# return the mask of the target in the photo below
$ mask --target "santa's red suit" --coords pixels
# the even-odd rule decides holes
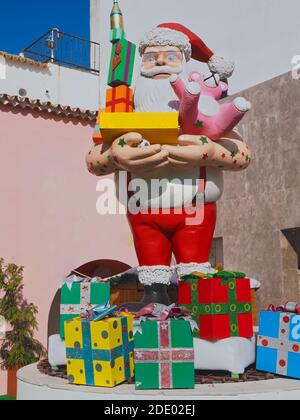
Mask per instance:
[[[190,179],[199,180],[199,185],[204,185],[204,206],[197,207],[197,188],[181,183],[173,183],[174,177],[170,176],[170,181],[167,188],[159,196],[155,196],[138,204],[143,209],[151,209],[151,211],[141,212],[133,215],[128,210],[128,218],[134,238],[135,247],[140,267],[140,281],[145,284],[156,282],[168,284],[172,270],[169,270],[173,254],[176,260],[178,276],[195,271],[212,271],[208,262],[216,223],[216,201],[221,197],[223,189],[223,175],[221,170],[213,168],[200,168],[197,170],[179,173],[177,168],[176,179]],[[174,207],[169,209],[169,201],[174,202]],[[150,183],[150,179],[143,177],[145,181]],[[163,206],[165,199],[167,207]],[[141,276],[144,271],[145,279]],[[187,222],[192,219],[191,223]]]
[[[149,285],[156,283],[169,284],[174,268],[170,267],[173,254],[177,263],[176,269],[178,277],[195,271],[210,272],[214,271],[208,262],[216,223],[216,202],[221,197],[223,190],[223,173],[221,169],[206,167],[183,169],[168,167],[142,176],[148,187],[150,192],[149,196],[139,200],[139,207],[146,210],[151,208],[153,212],[149,211],[132,214],[128,210],[128,218],[132,231],[137,255],[139,262],[139,278],[142,284]],[[187,62],[192,57],[200,61],[217,63],[218,60],[199,38],[182,26],[166,24],[156,28],[146,35],[140,46],[141,55],[148,46],[179,46]],[[178,111],[176,104],[178,100],[168,81],[149,78],[143,73],[137,81],[135,96],[135,112],[163,112]],[[187,223],[187,219],[192,219],[191,210],[195,207],[199,193],[204,193],[204,206],[202,206],[203,218],[195,223]],[[164,180],[164,186],[160,192],[152,191],[151,187],[153,179]],[[226,66],[230,73],[223,72],[226,67],[224,59],[221,63],[223,75],[229,76],[233,69],[232,65]],[[135,179],[134,174],[130,174],[130,181]],[[186,180],[193,181],[186,184]],[[184,71],[180,69],[177,73]]]

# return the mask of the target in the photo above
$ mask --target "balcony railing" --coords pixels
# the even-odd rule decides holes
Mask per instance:
[[[100,44],[75,36],[62,32],[57,29],[52,29],[43,35],[28,47],[22,51],[25,57],[44,63],[53,63],[67,67],[94,73],[99,74],[100,70]]]

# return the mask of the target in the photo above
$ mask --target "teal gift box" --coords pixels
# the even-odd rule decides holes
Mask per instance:
[[[88,310],[94,309],[95,307],[107,305],[110,301],[110,283],[97,278],[91,280],[73,275],[67,278],[63,283],[61,290],[60,322],[60,335],[62,339],[65,339],[65,331],[64,322],[76,318],[83,314]]]

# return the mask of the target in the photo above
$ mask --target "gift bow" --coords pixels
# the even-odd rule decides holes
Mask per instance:
[[[298,304],[294,302],[287,302],[286,304],[282,305],[281,305],[277,307],[274,305],[273,304],[269,305],[268,310],[268,311],[277,312],[283,312],[294,313],[298,315],[300,315],[300,304]]]
[[[76,276],[78,275],[72,275],[68,277],[63,281],[62,286],[66,285],[71,292],[73,284],[77,283],[81,283],[89,281],[88,280],[87,278]]]
[[[213,273],[213,278],[219,278],[228,279],[233,277],[237,279],[241,279],[246,278],[246,274],[241,272],[221,271],[214,274]]]
[[[108,302],[106,305],[100,305],[88,310],[84,313],[81,315],[81,319],[86,321],[89,322],[96,322],[102,320],[107,317],[113,316],[117,311],[117,306],[112,306],[111,308]]]
[[[104,279],[97,277],[92,278],[84,275],[82,274],[80,274],[80,276],[76,274],[73,274],[65,279],[62,284],[62,286],[66,285],[69,290],[71,291],[73,286],[73,284],[80,283],[90,283],[88,284],[95,283],[106,283],[110,280],[106,279]],[[75,273],[77,273],[76,270]]]
[[[199,278],[205,279],[209,278],[210,279],[217,278],[221,278],[225,280],[233,277],[237,279],[242,279],[246,278],[246,274],[240,272],[226,271],[218,271],[220,272],[212,273],[208,273],[194,272],[189,275],[186,275],[181,278],[181,281],[189,280],[190,276],[195,276]]]
[[[159,321],[165,321],[170,318],[182,318],[192,313],[184,308],[175,307],[177,306],[174,304],[167,306],[162,304],[158,304],[154,303],[155,304],[150,304],[141,309],[136,315],[136,319],[147,317],[151,317],[155,318]]]

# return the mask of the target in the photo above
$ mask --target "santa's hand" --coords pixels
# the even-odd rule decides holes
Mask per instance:
[[[166,145],[161,148],[169,153],[169,162],[172,166],[181,167],[198,167],[202,164],[206,164],[212,161],[214,157],[214,143],[210,139],[205,136],[200,136],[184,135],[179,137],[179,146],[170,146]]]
[[[129,172],[136,173],[146,172],[161,166],[168,164],[168,152],[162,149],[161,145],[153,145],[140,148],[139,146],[143,141],[142,135],[135,133],[128,133],[114,141],[111,150],[111,156],[118,168],[123,169]]]

